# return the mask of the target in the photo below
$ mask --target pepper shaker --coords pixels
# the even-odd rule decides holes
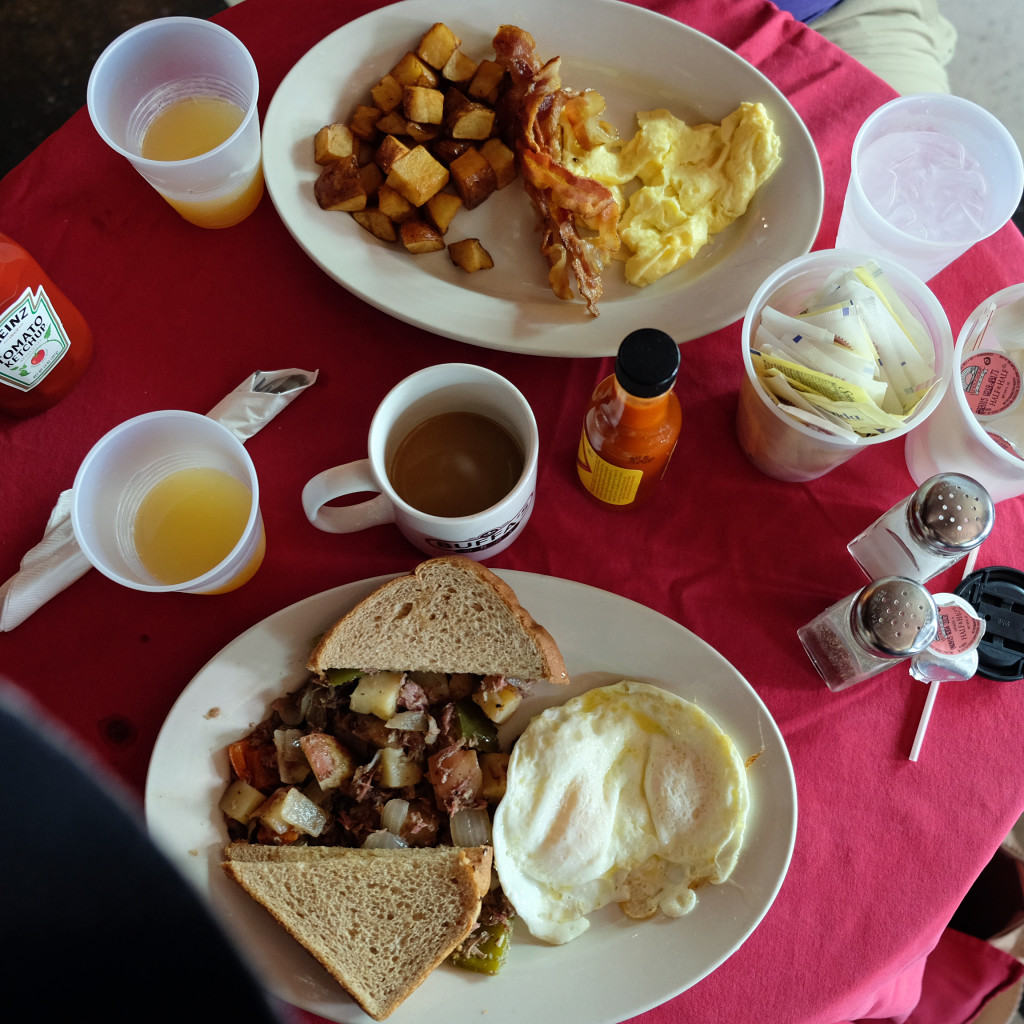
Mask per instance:
[[[834,691],[840,691],[867,679],[924,650],[936,638],[938,619],[936,604],[930,593],[917,581],[905,577],[889,576],[872,581],[860,590],[836,603],[797,631],[806,653],[828,687]]]
[[[985,488],[973,478],[961,474],[948,472],[931,477],[848,544],[848,550],[870,579],[893,574],[924,583],[952,566],[984,541],[992,529],[995,513],[993,501]]]

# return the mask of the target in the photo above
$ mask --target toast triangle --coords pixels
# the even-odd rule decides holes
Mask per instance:
[[[460,556],[448,556],[424,561],[413,572],[385,583],[353,608],[325,633],[309,658],[308,670],[322,676],[330,668],[388,671],[425,671],[487,675],[498,674],[517,679],[567,683],[569,679],[560,653],[551,635],[530,616],[507,583],[478,563]]]
[[[271,847],[237,843],[229,844],[221,867],[313,955],[373,1020],[384,1020],[438,967],[474,927],[490,880],[491,852],[489,847],[466,849],[451,847],[395,849],[357,849],[338,847]]]

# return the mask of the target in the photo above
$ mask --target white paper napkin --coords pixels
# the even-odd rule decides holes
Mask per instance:
[[[14,629],[40,607],[86,573],[91,567],[78,545],[73,533],[70,514],[72,492],[69,488],[61,494],[50,516],[41,541],[24,556],[17,573],[0,586],[0,632]],[[318,371],[307,371],[294,368],[276,371],[257,371],[243,381],[207,414],[222,423],[244,442],[269,422],[318,378]]]

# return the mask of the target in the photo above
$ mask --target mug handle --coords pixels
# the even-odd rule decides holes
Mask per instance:
[[[395,507],[383,492],[365,502],[343,507],[325,507],[327,502],[346,494],[366,491],[379,492],[379,487],[372,472],[370,461],[366,459],[326,470],[311,478],[303,488],[302,501],[304,512],[311,523],[322,531],[333,533],[351,533],[377,525],[395,522]]]

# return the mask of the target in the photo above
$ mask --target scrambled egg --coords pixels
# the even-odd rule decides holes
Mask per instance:
[[[620,208],[619,235],[629,253],[624,253],[626,280],[641,287],[653,282],[692,258],[712,237],[744,214],[753,196],[780,163],[780,141],[762,103],[744,103],[719,124],[709,123],[691,127],[664,109],[637,113],[638,132],[628,141],[616,140],[587,150],[570,144],[564,152],[563,163],[576,173],[611,187]],[[627,187],[640,184],[627,194]]]

